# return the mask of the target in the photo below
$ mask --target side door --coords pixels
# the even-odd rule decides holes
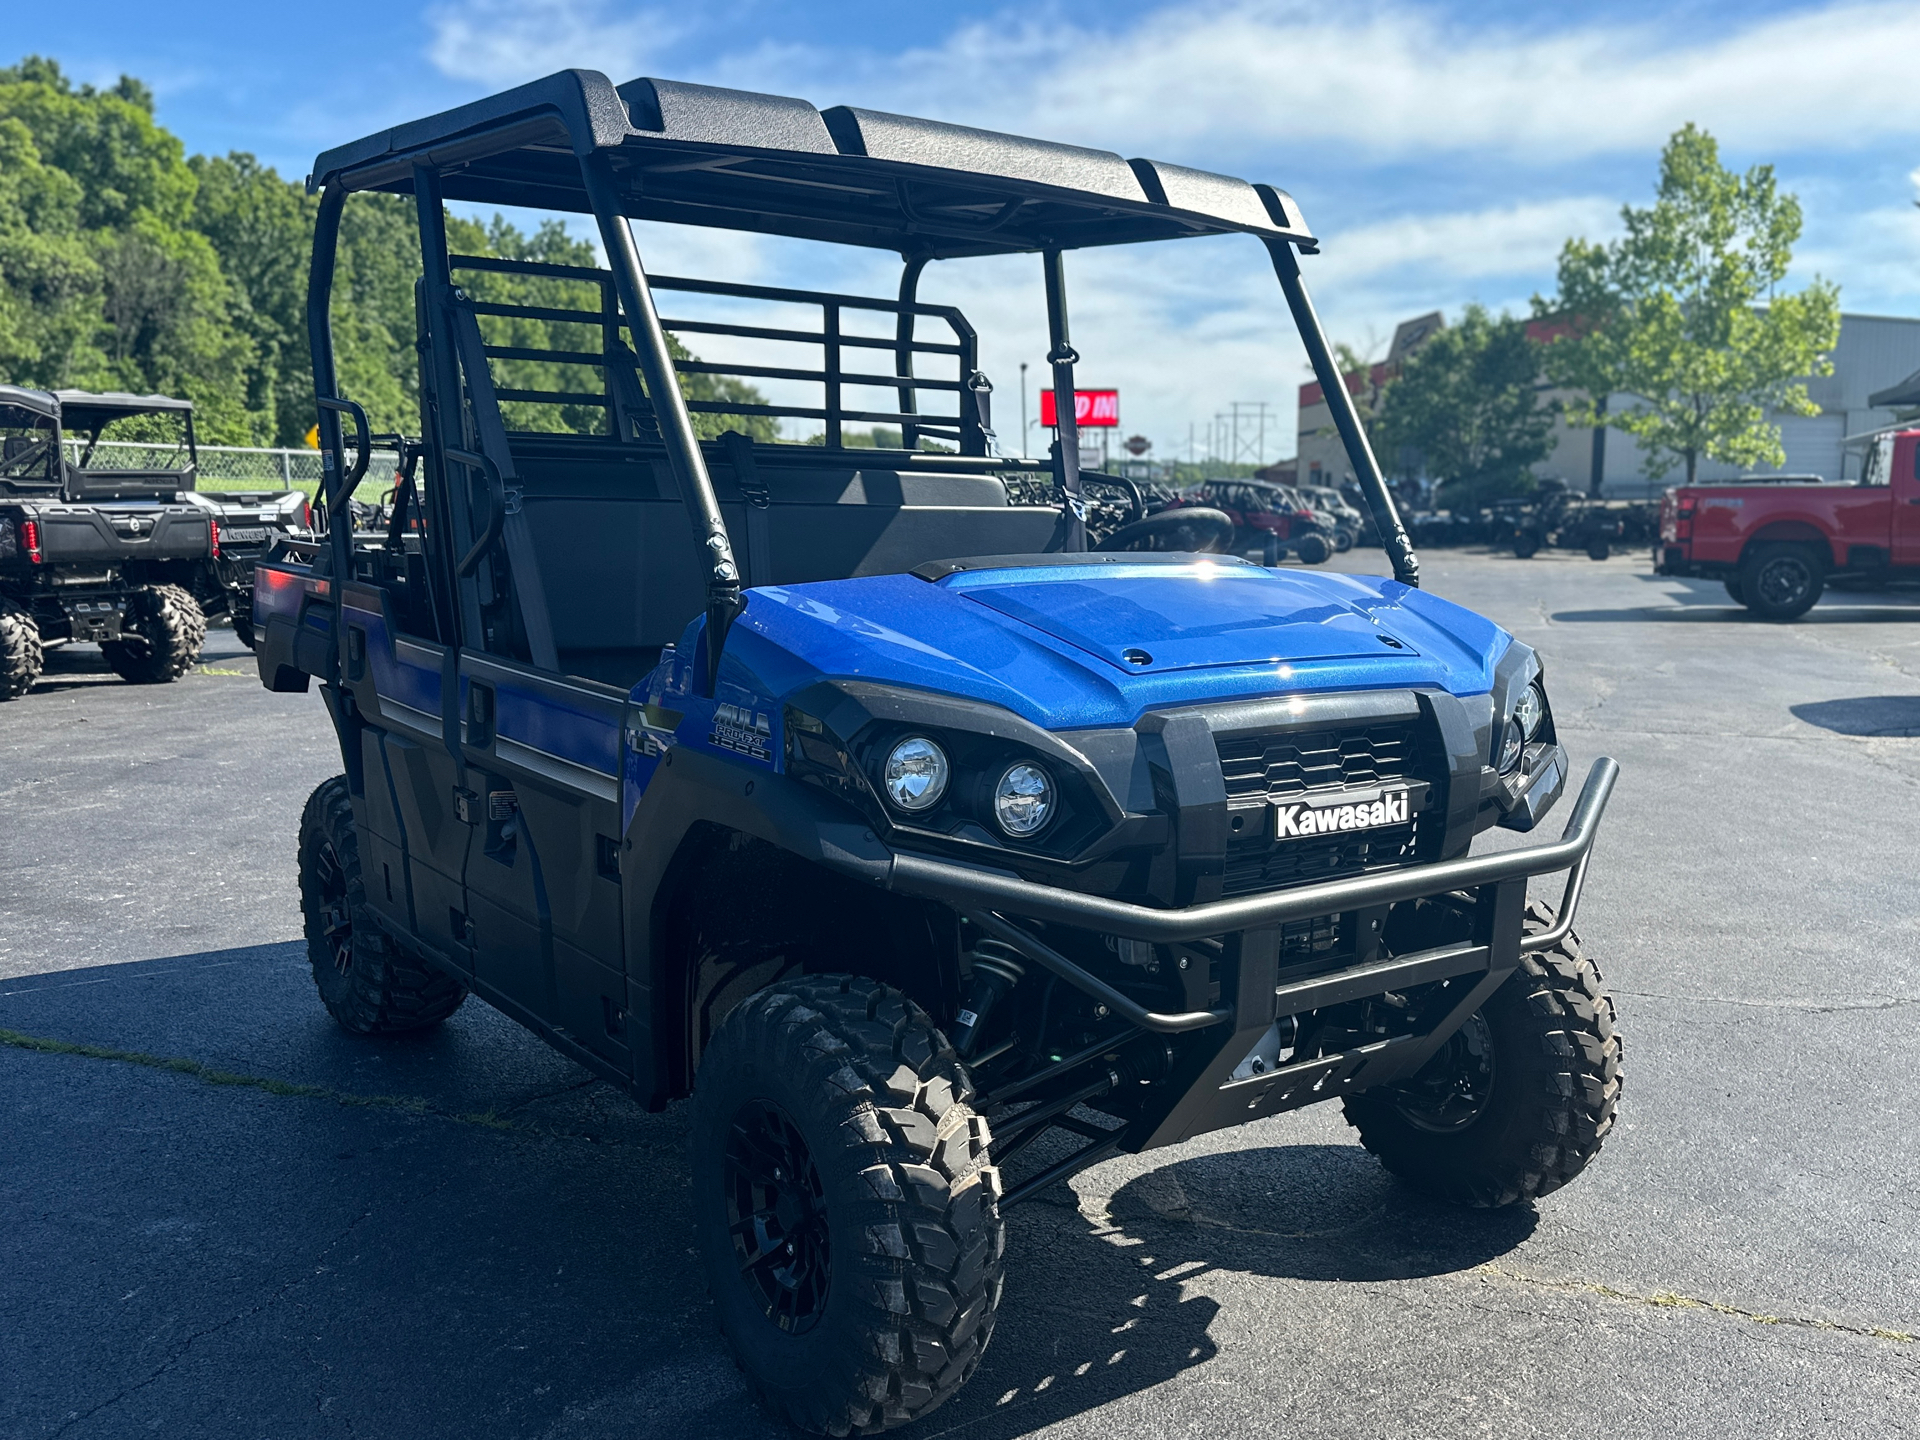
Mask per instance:
[[[1920,567],[1920,434],[1910,433],[1880,437],[1874,458],[1879,461],[1879,475],[1889,488],[1892,513],[1891,526],[1892,564],[1904,567]]]
[[[521,662],[465,651],[460,660],[462,745],[468,766],[473,841],[466,871],[466,897],[473,924],[475,980],[489,998],[563,1035],[626,1073],[631,1069],[626,1026],[619,850],[619,786],[624,695],[610,686],[547,672]]]
[[[376,586],[354,583],[346,586],[344,615],[348,633],[347,685],[364,713],[378,722],[363,732],[364,822],[368,851],[361,856],[368,904],[439,952],[470,977],[473,965],[465,898],[465,878],[472,837],[460,799],[467,767],[458,750],[455,650],[432,640],[401,632],[387,596]]]

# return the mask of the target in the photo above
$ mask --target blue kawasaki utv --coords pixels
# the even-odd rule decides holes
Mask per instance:
[[[1569,928],[1615,765],[1597,760],[1556,842],[1471,856],[1486,829],[1534,830],[1569,778],[1535,654],[1487,620],[1429,595],[1302,283],[1316,241],[1285,191],[1178,166],[853,108],[575,70],[321,154],[308,312],[331,524],[326,540],[257,569],[258,669],[273,691],[321,686],[345,770],[313,793],[300,824],[300,881],[313,973],[324,1005],[350,1031],[387,1034],[441,1023],[473,992],[651,1108],[691,1096],[694,1209],[718,1319],[758,1393],[804,1429],[863,1434],[926,1415],[980,1366],[1003,1290],[1006,1209],[1102,1160],[1336,1098],[1366,1146],[1410,1185],[1469,1206],[1530,1201],[1578,1175],[1611,1130],[1621,1079],[1611,1002]],[[1074,248],[1234,234],[1264,246],[1338,424],[1396,578],[1268,569],[1222,554],[1196,511],[1090,520],[1114,489],[1079,471],[1065,257]],[[354,530],[348,504],[374,443],[363,409],[337,388],[329,315],[342,208],[364,191],[412,197],[418,216],[419,437],[406,438],[385,528]],[[1002,457],[966,315],[917,297],[928,264],[1031,253],[1043,273],[1060,428],[1049,464]],[[630,220],[831,241],[902,256],[897,293],[865,297],[647,274]],[[578,212],[597,226],[605,269],[449,253],[448,201]],[[1529,877],[1565,871],[1559,912],[1528,900]]]

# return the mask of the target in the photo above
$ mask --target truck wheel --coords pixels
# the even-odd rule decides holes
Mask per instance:
[[[37,622],[28,611],[0,601],[0,701],[12,700],[26,695],[42,672],[44,658]]]
[[[336,1021],[354,1033],[375,1034],[417,1030],[439,1024],[459,1008],[467,992],[461,983],[401,952],[385,934],[367,920],[356,827],[345,776],[325,780],[310,796],[300,822],[298,859],[300,891],[309,959],[322,1002]]]
[[[1332,550],[1325,537],[1316,533],[1303,536],[1297,544],[1296,550],[1301,561],[1308,565],[1318,565],[1323,563],[1330,557]]]
[[[1404,1081],[1347,1098],[1345,1113],[1365,1146],[1398,1178],[1437,1198],[1460,1205],[1495,1208],[1537,1198],[1568,1183],[1596,1156],[1613,1124],[1621,1088],[1621,1040],[1614,1026],[1613,1004],[1596,969],[1571,935],[1551,949],[1522,957],[1520,968],[1418,1074]],[[1553,924],[1553,909],[1537,902],[1529,905],[1527,929],[1534,934]]]
[[[122,639],[102,643],[102,653],[109,667],[123,679],[133,683],[167,683],[176,680],[197,662],[206,636],[205,614],[187,591],[175,585],[147,585],[134,588],[128,599],[122,625]]]
[[[1003,1284],[1004,1232],[986,1122],[968,1107],[972,1085],[948,1042],[919,1008],[887,985],[843,975],[796,977],[746,998],[717,1030],[701,1061],[693,1101],[691,1162],[698,1236],[719,1323],[753,1389],[770,1409],[803,1430],[838,1435],[870,1433],[922,1417],[957,1391],[976,1368],[991,1334]]]
[[[1752,546],[1742,560],[1738,576],[1745,606],[1758,617],[1774,621],[1790,621],[1807,612],[1819,599],[1825,584],[1825,570],[1807,546],[1779,543]]]

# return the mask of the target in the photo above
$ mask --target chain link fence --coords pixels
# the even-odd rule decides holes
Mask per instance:
[[[313,498],[322,480],[321,452],[302,448],[254,448],[198,445],[197,488],[202,491],[299,489]],[[162,470],[183,468],[186,462],[185,448],[174,444],[102,441],[95,445],[86,465],[91,470]],[[356,491],[356,499],[372,503],[393,485],[397,458],[391,451],[374,451],[366,477]],[[69,463],[78,466],[85,449],[83,442],[67,441]],[[350,465],[355,452],[350,447],[347,452]]]

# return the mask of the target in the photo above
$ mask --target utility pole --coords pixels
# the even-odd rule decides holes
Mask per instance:
[[[1028,402],[1026,376],[1029,367],[1027,362],[1021,362],[1019,366],[1020,378],[1020,391],[1022,411],[1021,435],[1022,439],[1022,459],[1029,458],[1028,449]]]

